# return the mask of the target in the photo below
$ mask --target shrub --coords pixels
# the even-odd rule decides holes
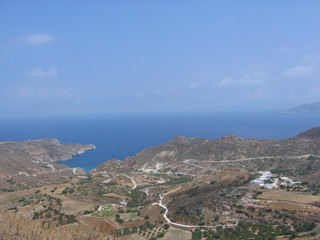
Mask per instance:
[[[68,194],[68,190],[66,189],[65,189],[60,193],[64,194]]]
[[[114,221],[120,222],[118,223],[123,223],[125,221],[122,219],[118,218]]]
[[[161,238],[165,236],[164,235],[163,233],[159,233],[157,236],[157,238]]]
[[[170,225],[168,224],[164,224],[163,227],[165,229],[169,229],[170,227]]]

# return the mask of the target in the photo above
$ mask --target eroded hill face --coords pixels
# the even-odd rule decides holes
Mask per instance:
[[[41,140],[37,140],[20,142],[0,142],[0,162],[1,166],[0,171],[0,187],[4,190],[21,189],[28,188],[32,186],[39,186],[43,184],[48,184],[54,182],[60,182],[73,175],[71,170],[65,166],[54,163],[57,161],[66,160],[83,153],[88,150],[93,149],[95,145],[67,144],[61,144],[57,139],[45,139]]]

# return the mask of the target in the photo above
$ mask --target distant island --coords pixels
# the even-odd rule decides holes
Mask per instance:
[[[284,111],[286,113],[320,113],[320,100],[319,102],[309,103],[303,104],[297,107],[291,108]]]

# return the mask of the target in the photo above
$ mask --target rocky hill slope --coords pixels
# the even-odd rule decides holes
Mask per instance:
[[[261,140],[250,138],[246,139],[232,135],[228,135],[219,139],[209,140],[198,138],[190,138],[179,136],[164,144],[146,149],[136,155],[137,156],[127,158],[122,164],[124,168],[134,168],[146,172],[152,172],[189,175],[203,175],[223,169],[236,168],[243,168],[250,171],[265,170],[290,171],[290,175],[300,174],[301,175],[318,174],[320,167],[319,154],[320,156],[320,128],[314,128],[301,133],[294,137],[282,140],[274,139]],[[116,169],[120,169],[121,162],[117,161],[103,163],[97,169],[101,171],[105,171],[117,165]]]
[[[1,187],[11,189],[29,187],[35,184],[38,185],[43,183],[58,182],[73,173],[71,170],[65,166],[54,163],[57,161],[66,160],[83,153],[88,150],[96,148],[94,145],[68,144],[61,144],[57,139],[45,139],[39,140],[17,142],[0,142],[0,162],[1,166],[0,171],[0,179]]]

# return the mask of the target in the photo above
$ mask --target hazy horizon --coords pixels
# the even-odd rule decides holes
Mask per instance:
[[[320,100],[320,33],[318,29],[320,22],[320,1],[200,1],[100,1],[52,1],[46,0],[16,1],[2,0],[0,4],[0,107],[1,117],[26,117],[105,114],[140,113],[242,111],[273,111],[286,109]]]

